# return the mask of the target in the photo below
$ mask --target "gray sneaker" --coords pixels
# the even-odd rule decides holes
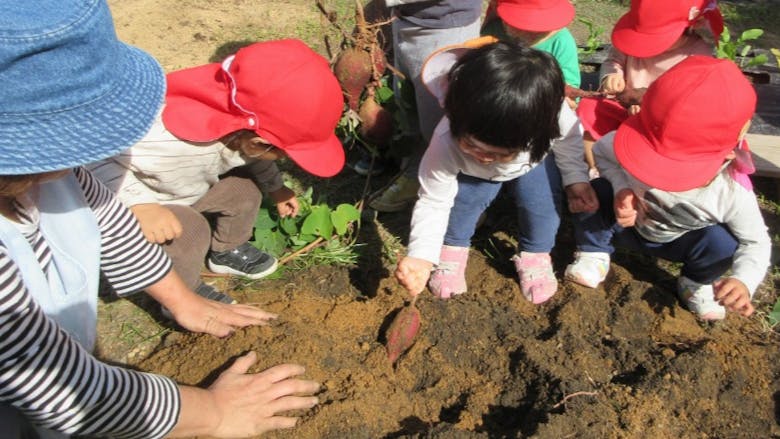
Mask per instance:
[[[276,258],[256,248],[249,243],[245,242],[232,250],[221,252],[211,252],[208,258],[207,264],[209,269],[213,272],[218,273],[238,275],[252,279],[260,279],[273,273],[277,267],[277,262]]]

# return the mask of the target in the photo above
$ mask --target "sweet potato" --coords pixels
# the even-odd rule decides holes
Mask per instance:
[[[394,365],[401,355],[413,345],[415,336],[419,330],[421,323],[421,316],[417,307],[412,303],[402,308],[394,319],[388,329],[386,339],[386,347],[388,358]]]
[[[380,145],[386,145],[390,140],[393,133],[393,117],[391,113],[376,102],[373,95],[373,91],[369,91],[368,95],[361,104],[358,113],[361,123],[358,129],[361,136],[368,141]]]
[[[351,47],[341,52],[338,57],[333,67],[334,73],[340,84],[347,100],[348,105],[350,109],[357,111],[363,90],[372,78],[373,72],[371,55],[367,51],[357,47]]]

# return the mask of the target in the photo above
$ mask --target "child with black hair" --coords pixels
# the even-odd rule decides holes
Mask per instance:
[[[413,213],[407,256],[400,261],[395,276],[412,295],[419,295],[428,281],[431,292],[444,299],[466,291],[465,272],[470,242],[479,217],[505,184],[511,189],[518,212],[518,254],[513,257],[523,295],[534,304],[543,303],[555,294],[557,285],[549,253],[553,246],[560,221],[560,203],[565,185],[571,212],[595,211],[597,200],[588,182],[587,168],[581,160],[581,128],[574,113],[564,102],[564,84],[561,71],[552,55],[509,42],[497,42],[493,37],[483,37],[460,46],[447,48],[433,54],[423,68],[423,82],[443,104],[446,114],[437,127],[421,163],[419,177],[421,188]]]

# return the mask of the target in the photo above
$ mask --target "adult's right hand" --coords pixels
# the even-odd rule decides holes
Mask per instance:
[[[414,297],[420,294],[424,289],[430,276],[431,271],[433,264],[429,261],[417,258],[405,256],[400,260],[395,271],[395,275],[400,284]]]
[[[295,427],[298,418],[294,416],[284,416],[283,412],[312,408],[319,402],[317,397],[311,396],[321,388],[320,384],[314,381],[295,378],[305,372],[304,367],[296,364],[284,364],[272,367],[256,374],[247,373],[257,360],[257,355],[252,351],[235,361],[207,390],[184,386],[180,387],[182,398],[182,408],[179,421],[171,433],[172,437],[203,435],[225,438],[250,437],[259,435],[272,430]]]
[[[178,219],[172,211],[164,206],[156,203],[149,203],[145,204],[138,204],[130,207],[131,212],[134,214],[140,225],[142,232],[148,241],[154,243],[161,244],[174,239],[180,237],[182,233],[182,226]]]

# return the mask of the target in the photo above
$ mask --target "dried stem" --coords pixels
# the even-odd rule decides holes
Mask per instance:
[[[316,247],[324,242],[324,237],[318,237],[317,239],[308,244],[304,247],[287,256],[286,256],[279,260],[279,265],[283,265],[298,256]]]
[[[571,398],[578,396],[595,396],[599,393],[597,392],[578,391],[571,394],[565,395],[563,399],[552,407],[554,409],[559,407],[564,404]]]

